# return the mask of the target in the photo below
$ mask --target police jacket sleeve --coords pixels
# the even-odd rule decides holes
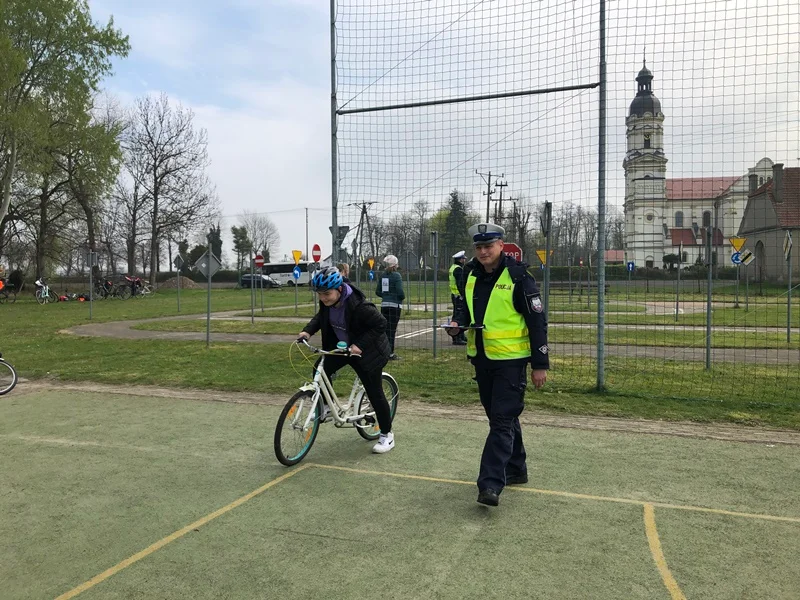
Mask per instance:
[[[463,279],[464,273],[464,269],[458,265],[453,271],[453,276],[455,280],[457,288],[461,297],[464,297],[464,283]]]
[[[539,289],[533,277],[526,275],[520,283],[515,287],[514,296],[514,307],[524,317],[528,330],[531,349],[531,358],[530,362],[533,369],[549,369],[549,349],[547,341],[547,321],[544,311]]]
[[[364,302],[357,307],[357,313],[352,317],[358,320],[360,332],[357,337],[351,339],[351,343],[362,349],[371,345],[369,338],[376,337],[385,333],[388,326],[386,319],[372,303]]]
[[[460,327],[466,327],[470,325],[471,321],[471,316],[469,313],[469,309],[465,301],[455,303],[453,316],[452,317],[453,321],[457,322]]]

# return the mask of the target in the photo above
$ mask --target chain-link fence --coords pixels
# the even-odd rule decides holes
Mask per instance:
[[[789,234],[800,244],[800,6],[796,1],[501,1],[408,2],[404,0],[338,0],[332,16],[335,33],[335,224],[342,229],[340,258],[352,263],[352,277],[374,297],[382,258],[390,253],[398,256],[407,294],[397,336],[397,354],[427,367],[434,358],[443,368],[419,370],[433,384],[448,384],[455,372],[469,374],[463,350],[432,325],[445,320],[451,309],[447,272],[456,251],[472,251],[466,228],[487,219],[505,227],[507,241],[518,244],[538,281],[544,279],[541,261],[549,240],[549,314],[553,389],[588,389],[600,381],[613,390],[650,397],[721,398],[732,396],[765,403],[775,396],[800,396],[800,299],[790,297],[800,278],[797,247],[790,277]],[[438,251],[432,255],[431,232],[438,234]],[[604,344],[598,345],[598,319],[603,323]],[[544,218],[546,202],[553,210],[549,227]]]

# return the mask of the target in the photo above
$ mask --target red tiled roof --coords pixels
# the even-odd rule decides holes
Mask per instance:
[[[783,168],[783,200],[780,204],[776,202],[772,193],[772,185],[770,185],[770,195],[781,227],[786,228],[800,228],[800,168]]]
[[[751,198],[763,194],[767,194],[772,204],[778,218],[778,227],[784,229],[793,229],[800,228],[800,168],[783,168],[783,175],[784,188],[783,201],[780,203],[776,202],[773,192],[773,181],[771,178],[756,190],[750,194]]]
[[[714,229],[714,234],[712,240],[712,245],[717,246],[721,246],[724,242],[724,238],[721,231],[718,229]],[[704,245],[706,241],[705,228],[700,228],[702,242]]]
[[[606,264],[607,263],[617,262],[620,263],[625,262],[625,254],[624,250],[606,250],[604,254]]]
[[[683,242],[684,246],[691,245],[696,245],[695,238],[691,229],[687,228],[676,228],[670,230],[672,241],[672,245],[676,247],[680,246],[681,242]]]
[[[666,184],[666,194],[668,200],[681,200],[704,199],[716,198],[738,181],[742,177],[707,177],[705,178],[685,178],[667,179]]]

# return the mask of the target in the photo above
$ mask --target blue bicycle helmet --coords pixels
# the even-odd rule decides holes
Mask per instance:
[[[333,266],[325,267],[315,273],[311,281],[312,288],[317,292],[333,289],[338,289],[343,283],[343,277],[337,268]]]

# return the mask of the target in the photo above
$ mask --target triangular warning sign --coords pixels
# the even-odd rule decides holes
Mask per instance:
[[[732,237],[728,239],[736,252],[739,252],[746,242],[748,238],[742,237]]]

